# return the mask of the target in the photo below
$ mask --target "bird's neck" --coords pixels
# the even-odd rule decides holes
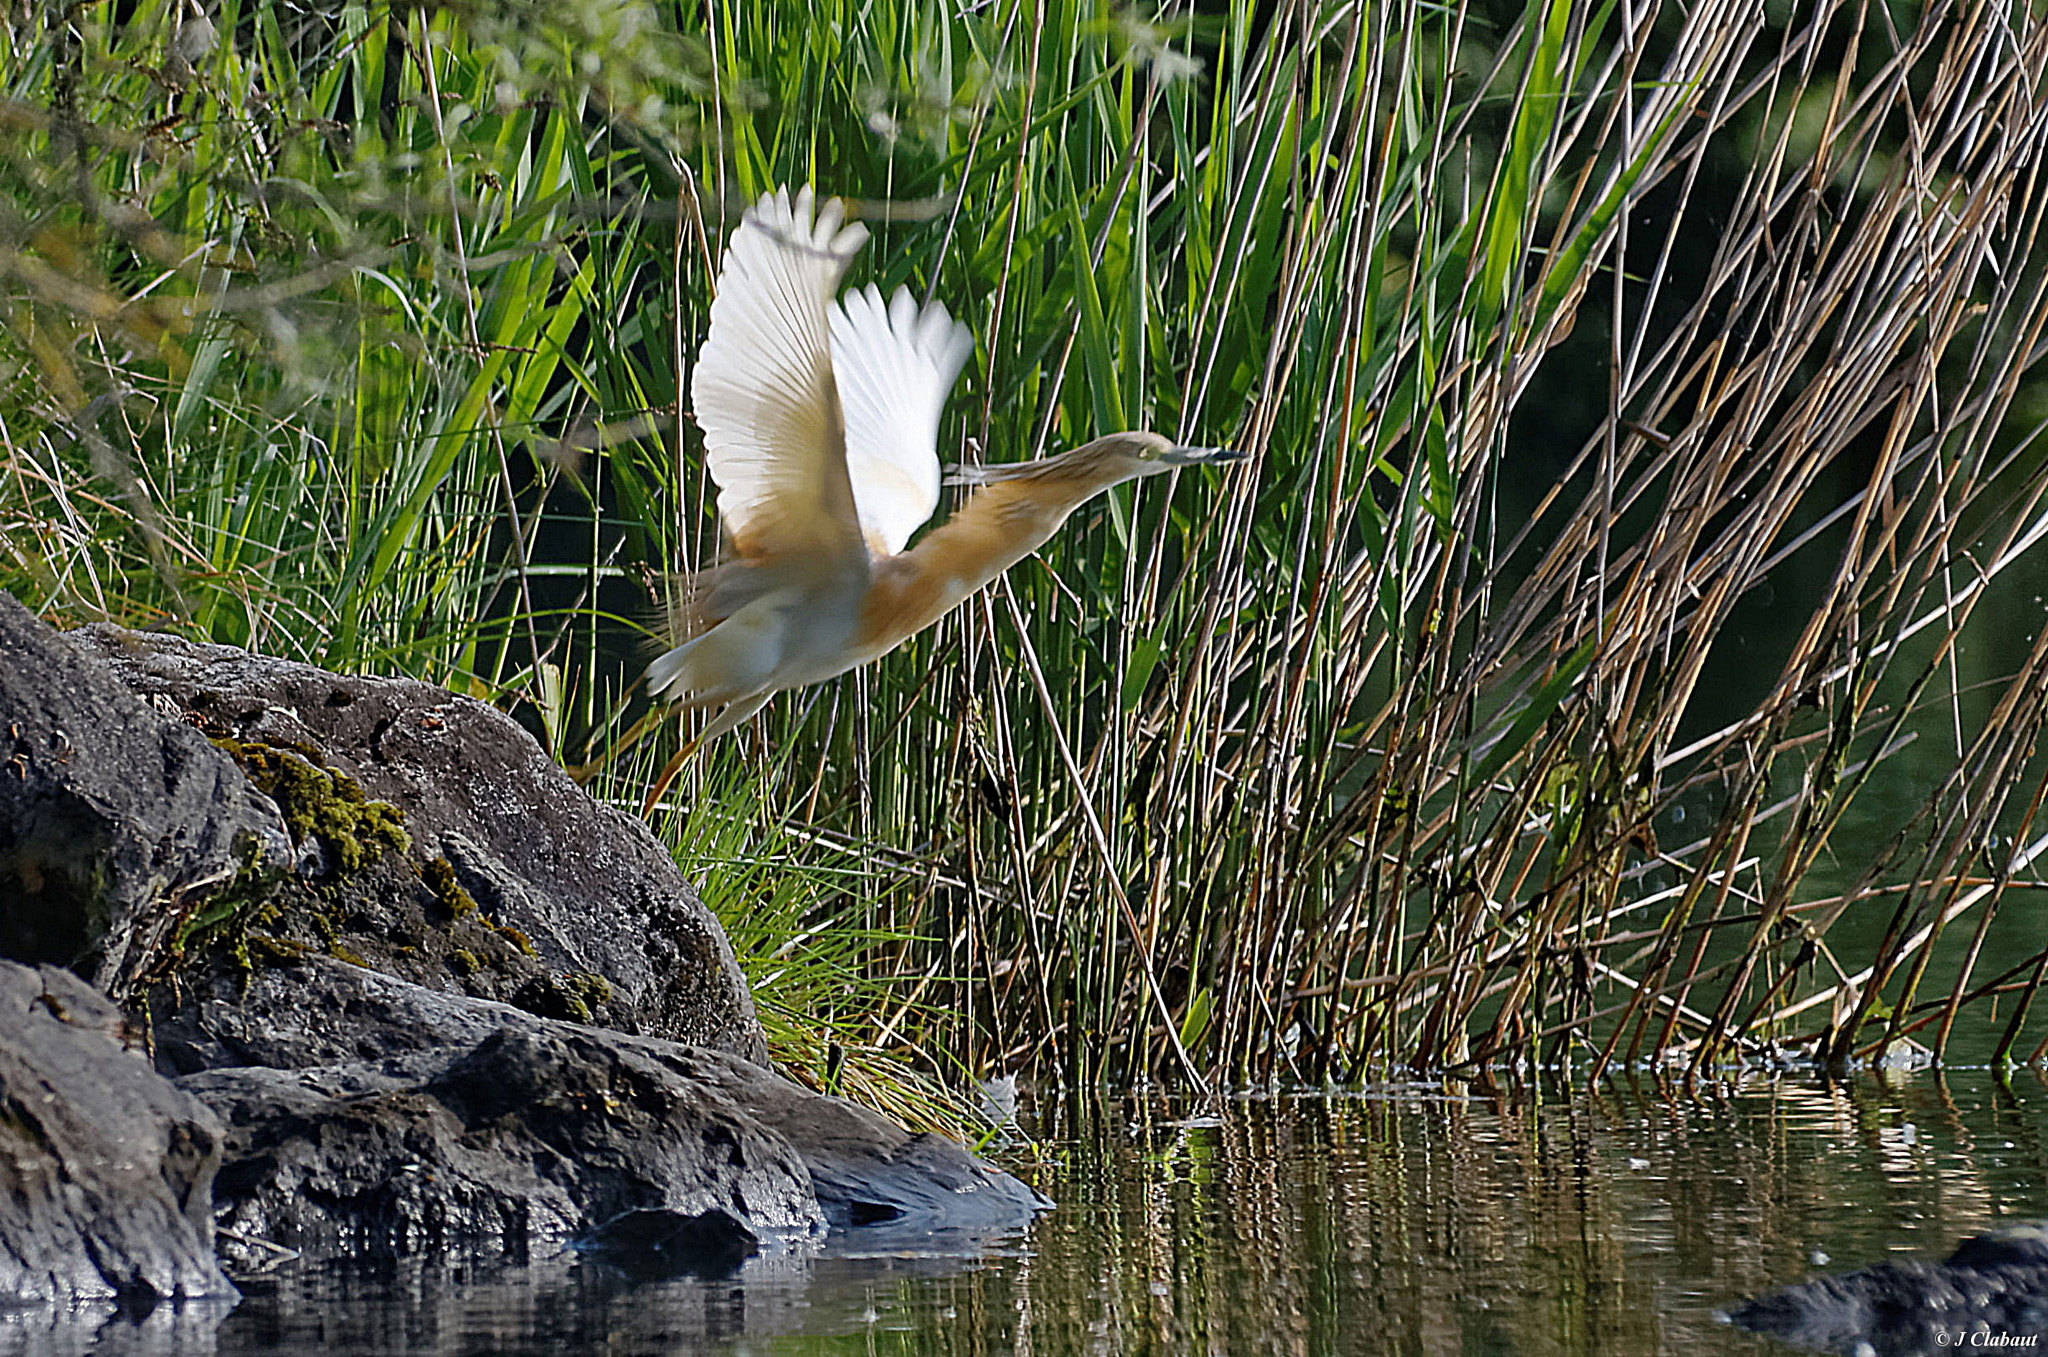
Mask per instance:
[[[961,508],[907,552],[879,562],[860,631],[875,655],[886,651],[937,620],[1044,543],[1079,505],[1107,486],[1084,481],[1046,478],[1000,481],[977,488]]]
[[[1083,480],[1046,478],[1001,481],[976,488],[959,510],[917,544],[908,555],[970,582],[969,593],[986,585],[1049,539],[1077,507],[1107,487]]]

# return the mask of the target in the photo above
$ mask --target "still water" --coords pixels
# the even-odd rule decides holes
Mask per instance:
[[[1646,1081],[1488,1097],[1446,1085],[1232,1098],[1201,1108],[1167,1096],[1084,1097],[1043,1103],[1026,1120],[1036,1143],[996,1155],[1060,1202],[1028,1232],[985,1243],[971,1259],[920,1256],[895,1239],[855,1252],[755,1258],[732,1278],[631,1283],[571,1258],[450,1270],[426,1260],[350,1273],[291,1267],[249,1282],[239,1307],[72,1326],[0,1316],[0,1352],[183,1354],[903,1353],[958,1354],[1788,1353],[1794,1350],[1730,1329],[1716,1313],[1776,1285],[1897,1256],[1943,1257],[1958,1239],[2003,1221],[2048,1216],[2048,1078],[1924,1072],[1840,1083],[1787,1077],[1686,1088]]]

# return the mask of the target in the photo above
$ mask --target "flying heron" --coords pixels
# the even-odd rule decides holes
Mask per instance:
[[[1045,542],[1079,505],[1119,482],[1194,464],[1235,460],[1239,451],[1181,445],[1149,431],[1116,432],[1056,456],[1013,464],[959,468],[954,480],[976,487],[957,512],[907,550],[909,539],[938,506],[942,478],[935,443],[944,400],[973,346],[970,332],[935,301],[921,308],[906,287],[887,300],[873,284],[835,302],[839,281],[868,234],[835,198],[816,208],[808,188],[764,195],[733,231],[690,388],[729,549],[723,562],[687,578],[670,624],[675,644],[646,670],[650,694],[694,707],[724,707],[657,780],[650,807],[690,751],[746,721],[777,692],[822,681],[880,657],[932,624]]]

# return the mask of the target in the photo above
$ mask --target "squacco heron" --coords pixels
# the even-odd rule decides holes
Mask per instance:
[[[971,334],[936,301],[921,308],[905,287],[887,301],[873,284],[835,301],[840,279],[868,234],[834,198],[815,210],[810,189],[766,195],[744,216],[725,254],[691,390],[729,550],[722,563],[687,578],[671,623],[679,643],[648,666],[651,695],[721,711],[660,778],[650,804],[689,751],[746,721],[777,692],[823,681],[880,657],[935,622],[1045,542],[1080,504],[1117,483],[1193,464],[1234,460],[1236,451],[1178,445],[1152,432],[1119,432],[1044,460],[960,469],[955,480],[976,487],[957,512],[907,550],[909,539],[937,508],[942,480],[935,441],[944,400],[972,348]]]

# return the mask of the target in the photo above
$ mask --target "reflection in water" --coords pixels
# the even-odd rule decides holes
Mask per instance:
[[[635,1284],[566,1256],[522,1267],[447,1269],[422,1259],[365,1272],[294,1268],[254,1281],[237,1309],[78,1324],[0,1316],[0,1353],[506,1353],[881,1352],[965,1354],[1784,1353],[1790,1350],[1731,1330],[1717,1316],[1744,1298],[1811,1275],[1902,1254],[1939,1259],[1960,1239],[2006,1219],[2048,1216],[2048,1082],[1952,1072],[1837,1084],[1788,1080],[1684,1089],[1644,1081],[1487,1099],[1443,1086],[1233,1099],[1202,1109],[1165,1095],[1026,1101],[1023,1124],[1041,1137],[1036,1154],[1010,1164],[1061,1203],[1027,1235],[985,1244],[975,1259],[922,1256],[910,1239],[856,1236],[862,1250],[758,1257],[730,1278]]]

